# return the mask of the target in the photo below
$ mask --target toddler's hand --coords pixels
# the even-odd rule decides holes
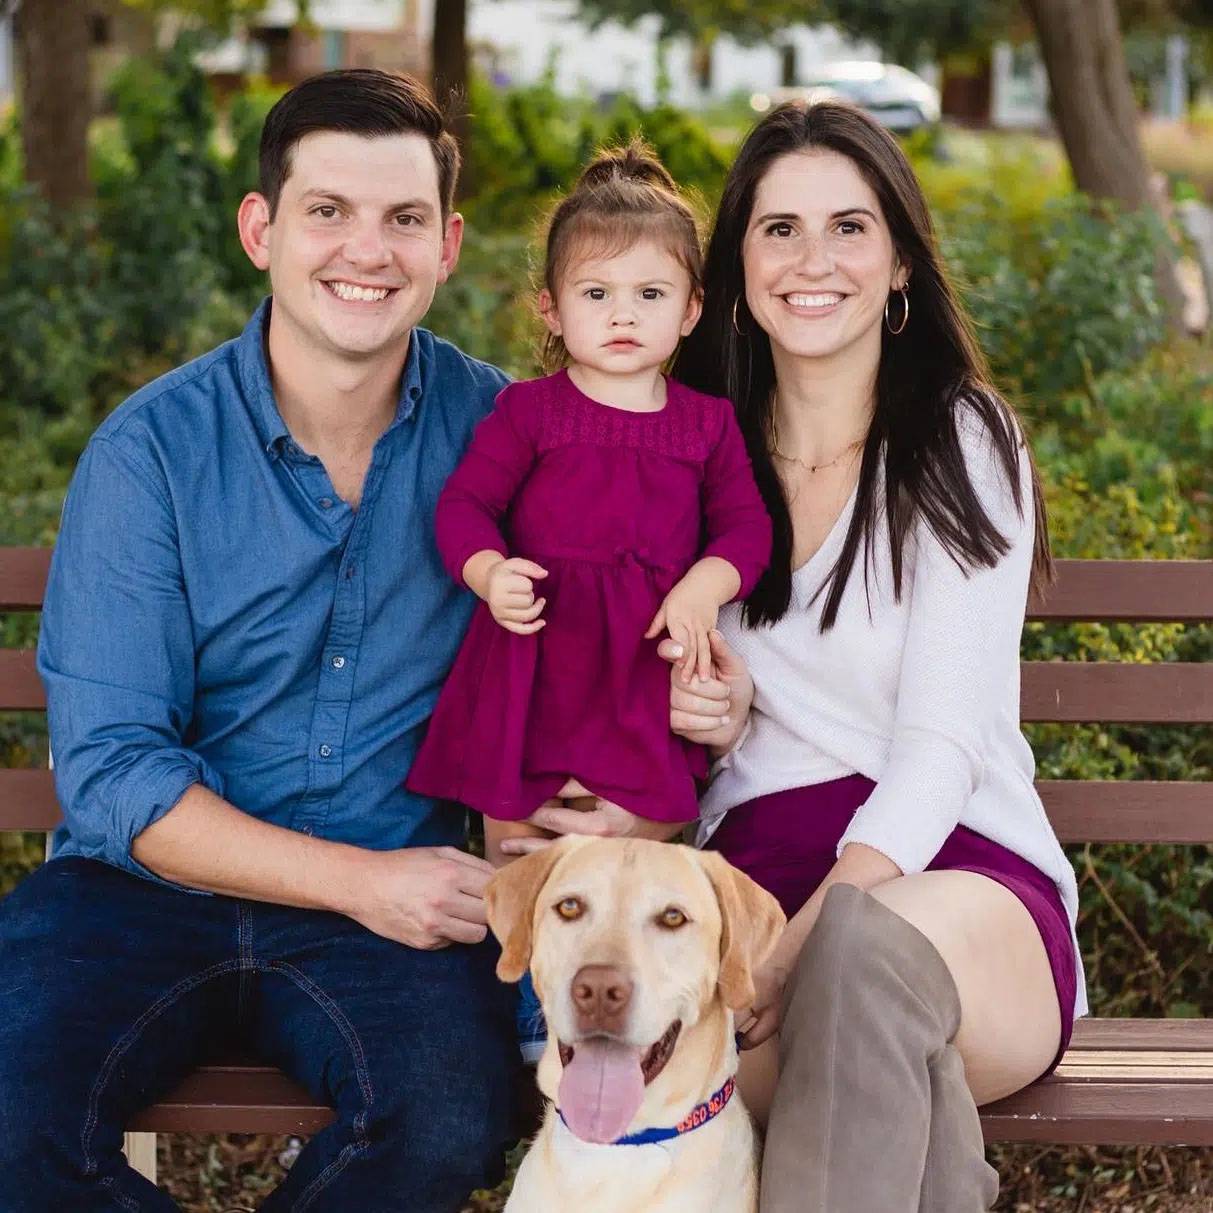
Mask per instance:
[[[689,683],[694,674],[705,681],[711,674],[711,657],[709,634],[716,627],[719,605],[716,597],[709,587],[702,585],[691,575],[687,575],[669,592],[645,634],[646,639],[655,638],[665,628],[673,640],[682,645],[684,655],[678,664],[683,682]]]
[[[506,558],[493,565],[487,576],[485,599],[495,620],[507,630],[520,635],[534,634],[544,626],[545,621],[539,617],[546,603],[544,598],[535,599],[532,580],[547,577],[547,571],[533,562],[522,558]]]

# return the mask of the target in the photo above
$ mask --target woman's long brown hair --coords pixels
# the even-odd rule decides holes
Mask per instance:
[[[877,195],[898,256],[909,269],[910,322],[899,336],[883,329],[874,414],[863,452],[854,510],[840,555],[817,592],[825,595],[821,630],[831,627],[862,546],[865,580],[881,512],[888,527],[895,597],[902,593],[905,541],[920,516],[962,568],[994,567],[1010,547],[982,506],[971,481],[957,431],[956,414],[961,407],[972,408],[988,432],[1021,516],[1024,508],[1018,471],[1022,429],[1012,410],[991,384],[987,363],[941,263],[929,211],[919,183],[894,137],[858,109],[838,102],[792,103],[776,108],[750,133],[728,174],[705,262],[703,316],[678,353],[674,377],[701,391],[728,396],[734,403],[761,493],[775,527],[771,566],[744,603],[748,626],[778,621],[790,607],[792,582],[792,528],[788,504],[770,452],[775,373],[769,339],[746,307],[742,249],[759,183],[776,159],[794,152],[829,150],[849,157]],[[1031,462],[1035,539],[1033,586],[1045,584],[1053,574],[1039,474]],[[882,502],[877,488],[882,461],[885,489]]]

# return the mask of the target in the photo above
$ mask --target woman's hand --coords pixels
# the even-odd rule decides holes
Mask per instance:
[[[891,859],[866,844],[852,842],[847,845],[824,879],[802,907],[788,922],[772,954],[754,974],[756,993],[750,1012],[737,1015],[737,1025],[743,1036],[739,1046],[743,1049],[755,1048],[777,1032],[781,1019],[784,988],[815,925],[828,890],[836,883],[848,883],[867,892],[903,875],[902,871]]]
[[[784,988],[797,960],[801,943],[799,936],[789,941],[786,933],[769,958],[754,974],[755,998],[750,1010],[737,1015],[737,1028],[743,1034],[738,1046],[743,1050],[756,1048],[776,1033],[780,1025]]]
[[[743,659],[731,649],[720,632],[714,629],[708,633],[711,668],[707,680],[697,678],[688,685],[683,682],[676,663],[671,670],[671,698],[670,727],[675,734],[718,751],[727,750],[735,743],[743,728],[754,698],[754,684]],[[684,655],[677,641],[665,640],[658,647],[658,654],[674,664]]]
[[[579,834],[598,837],[637,837],[664,841],[678,833],[685,824],[655,821],[640,817],[612,802],[596,797],[577,781],[570,779],[560,790],[556,798],[546,802],[526,819],[526,823],[550,832],[557,837],[567,834]],[[501,839],[500,848],[503,854],[514,856],[527,854],[550,845],[556,839],[540,837],[516,837]],[[593,801],[593,807],[586,809],[570,807],[562,802],[566,799],[583,800],[588,797]]]

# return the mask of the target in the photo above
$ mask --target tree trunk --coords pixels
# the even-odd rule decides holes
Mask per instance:
[[[1151,204],[1150,175],[1139,134],[1139,117],[1128,74],[1115,0],[1022,0],[1034,27],[1049,79],[1053,115],[1078,188],[1094,196],[1117,200],[1134,209]],[[1182,297],[1171,261],[1160,256],[1158,283],[1163,300],[1177,323],[1182,310]]]
[[[692,51],[692,68],[698,87],[703,94],[710,94],[713,83],[714,51],[717,38],[715,33],[701,32],[696,36]]]
[[[460,145],[464,164],[459,183],[458,198],[466,197],[471,191],[471,173],[468,151],[469,128],[467,110],[468,58],[466,32],[467,0],[435,0],[432,46],[432,85],[435,99],[451,116],[451,127]]]
[[[88,3],[84,0],[24,0],[16,15],[22,134],[27,180],[38,187],[56,212],[90,196],[87,138],[91,107],[90,95]]]

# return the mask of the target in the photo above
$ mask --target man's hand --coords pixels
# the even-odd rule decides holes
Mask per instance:
[[[362,852],[356,886],[343,912],[376,934],[418,949],[435,950],[453,943],[477,944],[487,934],[484,892],[493,870],[489,862],[448,846]]]
[[[509,631],[522,635],[532,634],[543,628],[545,622],[540,616],[547,600],[535,598],[533,580],[547,576],[547,571],[533,562],[522,558],[505,558],[492,565],[487,574],[484,597],[495,620]]]
[[[731,649],[719,631],[711,630],[708,640],[712,661],[708,679],[695,678],[689,685],[683,681],[678,663],[684,655],[680,645],[672,640],[662,641],[658,648],[659,655],[672,663],[670,727],[675,734],[694,742],[707,745],[718,751],[725,751],[734,744],[743,728],[754,698],[754,684],[743,659]]]

